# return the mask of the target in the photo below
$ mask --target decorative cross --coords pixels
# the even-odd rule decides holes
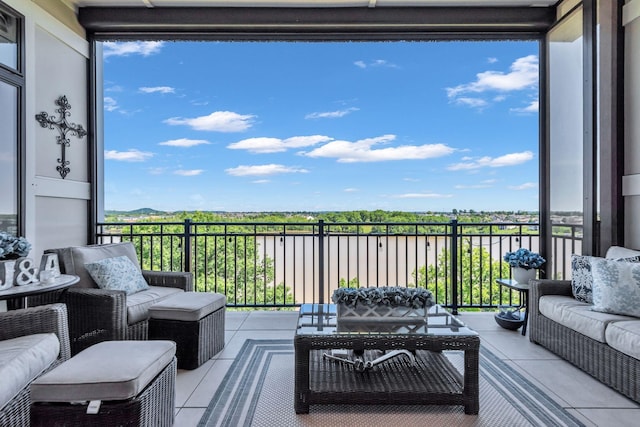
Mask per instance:
[[[66,160],[66,147],[70,147],[70,141],[67,137],[67,133],[78,136],[80,139],[88,133],[81,125],[77,125],[73,123],[69,123],[66,118],[70,115],[70,111],[71,107],[67,100],[66,96],[62,95],[54,103],[60,107],[56,111],[60,113],[60,117],[57,121],[55,116],[50,116],[45,112],[41,112],[35,116],[36,120],[40,123],[41,127],[52,129],[58,128],[59,134],[56,138],[57,144],[61,145],[61,157],[57,159],[58,165],[56,168],[63,180],[70,171],[69,164],[70,162]]]

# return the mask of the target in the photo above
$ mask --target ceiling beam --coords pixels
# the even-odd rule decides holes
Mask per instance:
[[[95,38],[174,38],[271,39],[275,38],[310,39],[378,39],[393,38],[394,34],[403,39],[442,38],[464,35],[469,38],[491,35],[501,38],[511,38],[530,37],[544,33],[555,21],[555,7],[397,7],[375,8],[244,8],[183,7],[143,8],[86,7],[79,10],[79,21]]]

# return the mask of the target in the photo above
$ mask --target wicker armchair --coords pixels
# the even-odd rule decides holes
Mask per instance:
[[[0,341],[41,333],[56,333],[60,345],[58,358],[45,370],[49,370],[66,360],[70,358],[70,349],[66,307],[62,304],[52,304],[0,313]],[[2,407],[0,407],[0,427],[29,426],[30,422],[30,399],[29,384],[36,378],[25,378],[25,387]],[[2,383],[7,379],[1,379],[0,387],[7,386]]]
[[[58,253],[61,273],[78,275],[81,279],[77,284],[53,297],[67,304],[69,315],[69,330],[71,338],[71,351],[73,355],[98,342],[114,340],[146,340],[148,336],[148,319],[147,308],[175,292],[193,290],[192,273],[173,272],[141,271],[151,289],[128,295],[123,291],[99,289],[84,267],[85,262],[117,256],[127,255],[136,265],[140,265],[132,242],[124,242],[113,244],[63,248],[46,250],[45,253]]]

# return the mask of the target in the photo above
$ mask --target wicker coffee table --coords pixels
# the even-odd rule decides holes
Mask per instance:
[[[295,355],[295,413],[308,413],[311,404],[402,404],[463,405],[466,414],[477,414],[479,410],[479,336],[440,306],[430,308],[427,322],[418,318],[416,322],[398,321],[370,321],[366,319],[352,322],[337,321],[335,304],[308,304],[301,306],[297,332],[294,339]],[[360,358],[371,361],[381,356],[385,350],[407,350],[415,356],[415,363],[403,354],[386,360],[362,372],[350,363],[343,363],[324,355],[337,354],[353,359],[354,352]],[[464,371],[462,375],[452,364],[442,351],[455,350],[464,352]]]

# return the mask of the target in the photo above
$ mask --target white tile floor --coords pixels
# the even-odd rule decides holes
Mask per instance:
[[[500,328],[495,322],[491,313],[462,313],[458,317],[480,334],[482,344],[522,373],[588,426],[619,427],[640,425],[640,406],[609,388],[541,347],[532,343],[518,331],[510,331]],[[185,427],[196,426],[224,376],[245,340],[249,338],[264,339],[293,339],[298,312],[264,311],[236,312],[228,311],[226,317],[226,344],[224,350],[197,369],[190,371],[178,370],[176,393],[176,414],[175,426]]]

